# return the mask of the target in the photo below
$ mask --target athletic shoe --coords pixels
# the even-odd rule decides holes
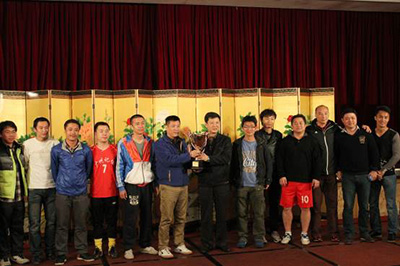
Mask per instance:
[[[364,234],[366,235],[362,235],[360,238],[361,241],[364,242],[370,243],[374,243],[376,241],[368,234]]]
[[[118,257],[118,253],[115,246],[112,246],[109,251],[108,254],[110,257],[114,259]]]
[[[175,254],[176,253],[179,253],[185,255],[189,255],[193,253],[193,252],[186,247],[185,244],[182,244],[180,245],[174,249]]]
[[[61,256],[57,256],[55,261],[55,265],[63,265],[65,264],[67,260],[65,255],[59,255]]]
[[[169,247],[165,248],[161,250],[158,251],[158,255],[163,258],[166,259],[170,259],[174,258],[174,256],[171,252]]]
[[[240,248],[245,248],[247,244],[247,240],[243,238],[241,240],[240,238],[237,244],[237,247]]]
[[[91,262],[95,260],[93,256],[88,254],[89,253],[85,253],[81,254],[78,254],[77,259],[78,260],[87,262]]]
[[[292,235],[288,233],[284,233],[286,234],[284,235],[282,241],[281,239],[281,244],[285,244],[285,245],[290,243],[292,240]]]
[[[262,240],[255,240],[255,247],[258,248],[263,248],[264,246],[264,241]]]
[[[310,244],[310,240],[308,234],[301,233],[301,241],[302,245],[308,245]]]
[[[0,260],[0,265],[3,266],[10,266],[11,264],[11,263],[8,257],[6,257]]]
[[[22,255],[15,255],[17,256],[12,256],[11,259],[12,262],[22,265],[22,264],[26,264],[30,262],[29,259],[26,258]]]
[[[94,259],[98,259],[102,257],[103,256],[103,252],[98,248],[95,248],[94,254],[93,255]]]
[[[153,246],[149,246],[145,248],[141,248],[140,251],[140,253],[153,255],[157,255],[158,253],[159,252],[152,247]]]
[[[126,250],[124,254],[124,258],[127,260],[132,260],[134,259],[134,255],[132,249],[128,249],[130,250]]]
[[[387,241],[390,242],[396,242],[396,234],[390,233],[388,235]]]
[[[278,232],[276,231],[272,231],[271,235],[271,239],[272,238],[274,243],[278,243],[282,241],[282,239]]]

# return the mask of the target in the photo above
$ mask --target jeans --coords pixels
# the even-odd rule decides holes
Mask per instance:
[[[346,238],[353,238],[355,233],[353,215],[353,210],[356,193],[357,194],[359,209],[358,221],[360,234],[362,236],[368,234],[368,218],[369,214],[368,212],[369,196],[370,192],[371,182],[368,178],[368,174],[355,175],[353,174],[343,173],[342,183],[343,197],[344,201],[343,220],[343,225]]]
[[[395,175],[390,175],[388,176],[384,176],[383,180],[379,181],[378,180],[371,183],[370,202],[370,215],[371,229],[375,232],[381,234],[382,230],[380,215],[379,204],[379,198],[382,186],[383,186],[386,200],[386,204],[388,216],[388,232],[392,234],[397,234],[398,218],[398,212],[396,202],[396,187],[397,181]]]
[[[55,244],[55,231],[56,215],[55,198],[56,192],[54,187],[50,189],[30,189],[28,198],[29,222],[30,250],[33,256],[39,256],[41,252],[41,234],[40,229],[41,219],[41,215],[42,205],[44,209],[46,224],[44,241],[45,239],[45,248],[46,254],[54,254]]]

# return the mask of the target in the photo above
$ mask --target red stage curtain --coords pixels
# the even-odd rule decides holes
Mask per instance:
[[[400,13],[390,13],[288,10],[273,9],[194,6],[115,4],[29,2],[2,1],[0,5],[0,89],[17,90],[57,89],[66,90],[105,89],[115,90],[137,88],[154,89],[246,88],[253,87],[335,87],[338,107],[345,105],[355,105],[365,117],[370,117],[373,106],[377,104],[386,104],[399,111],[397,104],[400,100]]]

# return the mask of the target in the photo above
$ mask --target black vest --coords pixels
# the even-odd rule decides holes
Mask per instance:
[[[380,166],[381,168],[389,161],[392,156],[392,145],[393,139],[397,132],[392,129],[388,129],[380,138],[376,134],[374,130],[373,134],[374,138],[378,147],[380,158]],[[394,168],[390,169],[387,169],[387,171],[384,175],[394,175],[395,173]]]

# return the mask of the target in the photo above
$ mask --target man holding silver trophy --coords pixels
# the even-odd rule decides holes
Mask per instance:
[[[192,170],[198,174],[199,190],[199,196],[201,207],[201,231],[202,253],[207,252],[215,248],[219,249],[225,252],[230,251],[227,245],[227,223],[226,225],[227,210],[226,205],[229,201],[229,174],[232,146],[230,138],[219,133],[220,129],[220,116],[214,112],[208,112],[205,116],[205,125],[207,128],[207,132],[200,135],[191,134],[190,136],[192,147],[202,152],[192,162]],[[213,229],[213,209],[214,205],[216,214],[216,234],[214,242]]]

